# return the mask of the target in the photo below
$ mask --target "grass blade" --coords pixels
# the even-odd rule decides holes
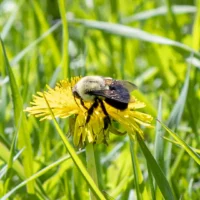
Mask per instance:
[[[195,50],[199,50],[200,44],[200,34],[199,30],[200,20],[200,3],[198,0],[196,3],[197,5],[197,9],[198,7],[196,14],[193,26],[193,38],[192,36],[193,40],[193,47]]]
[[[129,38],[133,38],[149,42],[153,42],[154,43],[167,45],[171,46],[178,47],[186,51],[190,52],[199,57],[200,57],[200,54],[196,51],[190,47],[182,43],[177,42],[173,40],[163,37],[159,36],[143,31],[140,29],[134,28],[127,26],[119,24],[110,23],[91,20],[74,19],[70,19],[68,22],[81,24],[88,28],[90,28],[100,30],[107,32],[111,34],[125,37]]]
[[[168,126],[170,127],[174,127],[176,128],[180,122],[183,112],[185,105],[186,100],[188,92],[189,84],[189,80],[190,70],[189,68],[186,76],[185,81],[185,82],[182,89],[181,93],[172,111],[168,121]]]
[[[130,137],[130,149],[132,161],[132,165],[134,174],[134,181],[136,189],[137,198],[138,200],[141,199],[146,199],[148,198],[148,194],[146,186],[145,186],[143,177],[142,172],[139,165],[138,159],[136,154],[137,148],[137,144],[134,144],[134,143],[131,139]]]
[[[20,154],[21,156],[22,151],[24,151],[24,149],[22,149],[14,158],[12,168],[13,169],[17,172],[18,176],[22,179],[25,179],[25,175],[24,172],[23,167],[17,158],[18,158]],[[9,162],[9,157],[10,159],[11,154],[10,150],[4,145],[1,142],[0,145],[0,150],[1,148],[0,154],[0,158],[7,163]],[[4,165],[6,166],[5,170],[1,169],[0,174],[0,179],[4,176],[7,169],[6,169],[8,165]]]
[[[178,144],[182,146],[185,150],[191,157],[192,158],[200,165],[200,156],[193,151],[190,147],[190,146],[187,145],[178,135],[173,132],[165,125],[160,121],[159,121],[165,130],[175,139]]]
[[[2,29],[1,34],[1,35],[3,41],[9,33],[10,30],[15,20],[19,10],[21,6],[24,2],[24,0],[21,0],[19,3],[19,4],[13,13],[12,13],[7,22],[3,28],[3,31]]]
[[[63,36],[62,53],[62,69],[63,73],[61,74],[63,74],[63,78],[68,78],[66,77],[71,78],[68,75],[68,61],[69,63],[68,56],[68,42],[69,38],[68,31],[68,25],[66,17],[65,2],[65,0],[60,0],[58,1],[59,5],[60,13],[63,27],[62,32]]]
[[[132,16],[127,17],[122,19],[122,23],[129,23],[142,20],[149,20],[151,18],[166,15],[167,13],[167,9],[165,5],[164,7],[160,7],[155,9],[153,9],[138,13]],[[173,13],[177,15],[180,14],[190,13],[194,13],[196,12],[196,8],[195,6],[185,5],[175,5],[177,6],[172,6]]]
[[[156,200],[156,191],[155,188],[157,187],[154,187],[154,184],[151,170],[149,164],[147,163],[148,174],[149,178],[150,189],[151,189],[152,200]]]
[[[168,127],[176,129],[178,126],[182,117],[183,112],[185,105],[187,97],[189,85],[189,81],[190,69],[190,67],[187,72],[187,73],[183,87],[180,95],[172,111],[168,121]],[[171,143],[167,145],[167,157],[170,158],[171,158],[172,145]],[[166,163],[166,170],[168,175],[170,174],[169,170],[170,168],[170,164],[171,160],[169,158],[168,161]]]
[[[28,125],[27,121],[23,112],[23,104],[22,99],[13,73],[8,60],[3,42],[1,38],[0,38],[4,56],[6,68],[9,78],[12,96],[12,99],[14,107],[14,109],[15,127],[19,127],[18,142],[18,146],[20,149],[26,147],[23,153],[22,152],[23,158],[23,160],[22,160],[25,172],[26,177],[30,177],[32,175],[33,171],[33,159],[32,148],[30,138],[30,134],[28,130]],[[34,182],[29,182],[27,186],[28,192],[33,193],[34,193]]]
[[[34,10],[37,18],[40,24],[40,28],[41,27],[43,32],[47,32],[45,31],[49,30],[49,27],[48,22],[43,11],[40,6],[39,2],[37,1],[32,1]],[[54,56],[53,57],[55,65],[56,66],[58,66],[60,62],[61,58],[60,57],[60,53],[54,37],[53,36],[53,35],[48,34],[50,35],[46,38],[48,42],[48,48],[50,48],[53,53]]]
[[[163,172],[159,166],[151,153],[148,149],[142,138],[138,135],[137,134],[137,138],[142,151],[144,155],[149,166],[150,171],[151,170],[154,177],[158,186],[159,187],[161,192],[163,196],[166,200],[173,200],[174,198],[174,196],[171,189],[169,184]]]
[[[164,156],[164,141],[163,139],[164,133],[161,129],[161,127],[160,123],[157,122],[156,125],[155,142],[155,148],[154,155],[157,162],[160,167],[165,175],[166,175],[165,165]],[[162,97],[160,97],[158,107],[158,111],[157,118],[161,120],[162,118]],[[155,183],[156,196],[158,199],[162,198],[161,195],[163,195],[159,192],[161,191],[157,188],[157,184]]]
[[[156,160],[158,164],[161,168],[163,171],[164,172],[165,172],[164,155],[164,143],[163,138],[164,134],[162,130],[161,129],[161,124],[157,122],[156,125],[156,130],[155,147],[155,153],[154,153]],[[162,99],[160,96],[158,108],[158,112],[157,119],[162,120]]]

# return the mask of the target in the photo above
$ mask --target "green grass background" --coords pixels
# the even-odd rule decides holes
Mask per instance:
[[[0,2],[0,34],[2,41],[0,51],[0,198],[21,199],[90,199],[89,187],[93,189],[92,199],[104,199],[101,195],[105,195],[105,199],[169,199],[199,199],[200,193],[200,159],[198,154],[200,143],[200,26],[200,1],[188,0],[123,0],[56,0],[33,1],[29,0],[5,0]],[[54,88],[56,81],[78,75],[98,75],[131,81],[140,88],[132,94],[146,103],[146,107],[142,111],[150,114],[164,123],[160,123],[154,120],[155,129],[144,129],[144,142],[139,138],[134,141],[127,136],[120,136],[110,135],[109,147],[102,144],[94,146],[99,191],[92,187],[93,184],[87,176],[82,176],[84,167],[78,162],[78,168],[74,153],[70,154],[73,159],[69,156],[70,148],[64,139],[60,139],[58,128],[53,121],[40,121],[32,116],[28,117],[23,111],[30,103],[33,94],[39,91],[44,91],[47,84]],[[69,119],[60,119],[58,123],[62,133],[67,134],[69,126]],[[84,149],[77,155],[86,167],[86,154]],[[72,139],[68,138],[69,143],[73,146]]]

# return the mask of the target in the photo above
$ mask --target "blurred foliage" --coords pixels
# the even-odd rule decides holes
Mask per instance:
[[[139,90],[132,93],[140,100],[145,102],[147,106],[143,111],[153,115],[156,120],[160,95],[162,97],[162,107],[159,112],[162,119],[187,145],[198,150],[200,143],[200,43],[200,4],[198,0],[154,0],[126,0],[122,1],[116,0],[105,1],[101,0],[65,0],[65,6],[68,29],[63,32],[61,20],[61,10],[58,5],[62,0],[27,1],[23,0],[0,0],[0,33],[17,84],[18,96],[23,102],[23,107],[28,107],[33,95],[38,91],[44,91],[46,84],[54,86],[57,81],[72,76],[99,75],[128,80],[138,85]],[[27,170],[32,167],[33,174],[57,161],[68,153],[51,121],[40,121],[31,116],[25,119],[15,112],[13,105],[18,105],[20,101],[13,99],[6,68],[5,55],[0,47],[0,197],[6,194],[29,177]],[[101,145],[95,145],[95,152],[100,190],[116,199],[133,199],[137,192],[137,174],[146,186],[139,199],[144,198],[147,193],[149,199],[161,199],[162,195],[153,182],[151,189],[149,169],[145,163],[149,160],[142,153],[140,146],[135,142],[134,151],[136,162],[136,174],[133,173],[133,164],[131,158],[130,142],[127,137],[111,135],[109,146]],[[145,142],[153,156],[156,151],[161,151],[164,158],[164,167],[163,171],[173,191],[175,199],[199,199],[200,193],[200,177],[199,166],[190,154],[186,152],[182,146],[162,138],[163,147],[154,145],[158,129],[145,129]],[[53,167],[35,180],[34,189],[28,183],[13,194],[10,199],[89,199],[88,186],[70,158]],[[27,144],[31,144],[29,156],[34,160],[28,164],[24,160],[25,152],[29,150],[19,145],[19,135],[21,130],[29,135]],[[57,120],[64,133],[68,134],[68,119]],[[85,153],[81,153],[79,156],[85,164]],[[187,81],[186,76],[189,81],[187,91],[183,86]],[[170,139],[170,136],[161,129],[164,136]],[[190,74],[186,74],[190,65]],[[16,156],[16,161],[10,162]]]

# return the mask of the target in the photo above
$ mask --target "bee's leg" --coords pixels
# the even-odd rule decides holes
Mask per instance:
[[[94,103],[92,105],[88,110],[87,108],[88,111],[87,112],[88,114],[86,120],[86,124],[89,123],[91,115],[93,114],[94,110],[94,109],[98,107],[98,99],[95,99]]]
[[[87,110],[89,109],[84,105],[84,102],[83,101],[80,97],[80,103],[82,106],[83,107]],[[74,95],[74,99],[78,107],[80,107],[76,100],[75,96]]]
[[[87,110],[89,109],[84,105],[84,103],[82,99],[81,99],[80,98],[80,102],[83,107]]]
[[[109,116],[105,116],[103,120],[104,120],[104,130],[106,130],[111,123],[110,118]]]
[[[104,119],[104,130],[106,130],[111,123],[111,120],[107,111],[102,100],[99,100],[102,110],[105,116]]]

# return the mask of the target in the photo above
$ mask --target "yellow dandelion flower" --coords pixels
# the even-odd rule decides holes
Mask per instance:
[[[48,91],[44,92],[45,93],[39,92],[33,96],[33,100],[31,103],[32,106],[25,109],[30,114],[40,118],[40,120],[48,119],[52,119],[52,117],[47,104],[46,99],[55,117],[65,118],[74,115],[76,120],[71,124],[73,135],[73,140],[75,145],[82,145],[86,142],[93,143],[107,143],[109,136],[109,132],[119,133],[121,132],[114,131],[111,121],[114,120],[120,123],[126,129],[129,134],[137,133],[142,136],[143,132],[139,125],[142,125],[147,127],[151,127],[152,118],[150,115],[137,111],[139,109],[145,107],[144,103],[139,101],[135,98],[131,96],[131,100],[128,104],[127,108],[122,110],[118,109],[107,103],[105,97],[98,100],[103,102],[104,108],[103,108],[98,104],[93,108],[91,113],[89,113],[94,103],[93,101],[83,101],[75,95],[74,96],[75,92],[73,91],[75,84],[82,78],[78,77],[75,77],[70,80],[63,80],[57,83],[55,88],[53,89],[47,86]],[[110,121],[106,123],[107,125],[105,128],[105,120],[108,120],[108,117]],[[105,116],[107,112],[109,116]],[[90,99],[90,96],[86,97]]]

